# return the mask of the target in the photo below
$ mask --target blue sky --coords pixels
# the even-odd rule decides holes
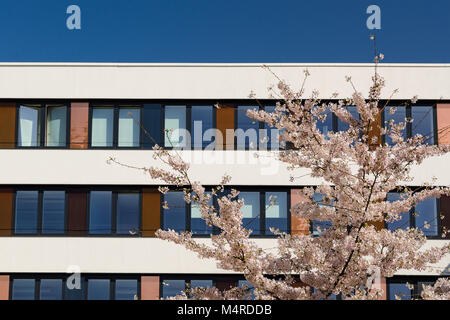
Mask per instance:
[[[1,0],[0,5],[0,61],[97,62],[371,62],[373,58],[373,47],[369,37],[371,31],[366,28],[366,8],[373,3],[381,7],[381,30],[376,31],[378,48],[385,56],[385,62],[421,62],[450,63],[450,0],[421,1],[417,0],[374,1],[358,0],[332,1],[316,0],[312,1],[290,0],[127,0]],[[67,30],[66,25],[66,7],[76,3],[81,9],[81,30]]]

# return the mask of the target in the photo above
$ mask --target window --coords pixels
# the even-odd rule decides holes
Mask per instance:
[[[311,220],[312,229],[312,233],[314,236],[318,236],[325,230],[331,227],[332,225],[331,221],[330,221]],[[319,193],[315,193],[313,197],[313,202],[318,203],[320,207],[326,206],[327,205],[322,202],[323,200],[324,195]]]
[[[213,286],[213,281],[208,279],[194,279],[190,280],[182,279],[164,279],[161,283],[161,295],[163,299],[168,299],[166,298],[174,297],[183,293],[184,292],[189,296],[189,289],[192,288],[192,289],[201,287],[202,288],[209,288]]]
[[[43,203],[42,226],[42,233],[47,234],[59,234],[64,233],[65,229],[65,202],[66,196],[64,191],[43,191]]]
[[[114,119],[114,109],[111,105],[110,107],[93,107],[92,112],[92,122],[91,126],[92,128],[91,147],[113,147]]]
[[[387,223],[387,228],[391,230],[413,228],[418,228],[428,237],[440,237],[440,227],[439,222],[440,220],[438,210],[438,200],[435,198],[430,198],[420,202],[410,211],[401,215],[401,219],[399,220]],[[387,201],[395,201],[400,200],[400,194],[392,192],[393,193],[388,193]]]
[[[185,285],[185,280],[175,280],[167,279],[162,282],[162,298],[166,299],[167,298],[176,296],[182,294],[186,289]]]
[[[67,123],[67,106],[47,106],[46,133],[46,146],[51,147],[66,147]]]
[[[112,299],[119,300],[133,300],[138,298],[139,294],[139,281],[137,277],[126,276],[114,277],[107,275],[100,275],[80,276],[79,282],[75,280],[70,274],[66,275],[56,274],[47,274],[43,275],[34,275],[31,277],[12,276],[11,300],[32,300],[36,299],[41,300],[108,300]]]
[[[35,298],[35,280],[33,279],[13,279],[12,292],[12,299],[15,300],[34,300]]]
[[[243,226],[247,229],[253,230],[252,235],[258,235],[262,233],[260,213],[260,192],[240,192],[239,199],[244,199],[244,204],[241,210],[243,217]]]
[[[265,203],[266,207],[265,216],[265,220],[266,234],[271,234],[270,228],[274,228],[279,230],[282,232],[288,232],[287,227],[288,223],[287,218],[287,192],[265,192]]]
[[[415,136],[417,134],[421,134],[424,138],[423,142],[430,145],[434,144],[434,127],[433,106],[411,106],[411,113],[413,121],[411,125],[412,127],[412,136]]]
[[[186,106],[165,106],[165,113],[164,126],[165,132],[164,143],[165,147],[174,148],[183,148],[187,147],[186,124]]]
[[[139,193],[118,193],[117,204],[117,234],[128,234],[136,231],[139,225],[140,211],[140,197]]]
[[[20,105],[18,112],[18,147],[39,147],[43,146],[50,147],[67,147],[67,134],[68,120],[67,115],[68,111],[68,107],[64,105],[45,105],[38,104],[34,105]]]
[[[270,150],[278,150],[285,147],[286,142],[279,140],[280,135],[285,129],[280,130],[275,127],[271,127],[264,121],[264,130],[261,131],[261,136],[259,140],[260,149],[265,150],[265,149]],[[274,113],[277,106],[264,106],[264,110],[269,113]]]
[[[87,298],[89,300],[110,300],[111,296],[110,295],[111,291],[110,284],[110,280],[108,279],[88,279]]]
[[[411,291],[406,284],[407,283],[389,283],[388,286],[389,297],[387,298],[390,300],[411,300],[412,296],[412,292]]]
[[[18,190],[16,193],[15,218],[15,234],[35,234],[39,233],[46,234],[61,234],[65,232],[65,214],[66,210],[65,205],[65,191],[49,191],[27,190]]]
[[[136,192],[90,191],[89,210],[89,234],[107,234],[130,235],[136,235],[140,224],[140,193]]]
[[[190,225],[191,223],[191,232],[198,235],[203,234],[211,234],[212,232],[212,227],[209,227],[204,219],[201,218],[202,214],[199,208],[199,204],[195,204],[193,200],[191,203],[191,215],[190,213],[191,220]],[[210,202],[209,200],[208,205],[212,206],[213,202],[213,198],[211,197]],[[211,193],[206,193],[209,194]]]
[[[63,283],[62,279],[41,279],[40,282],[40,300],[62,300],[62,289]]]
[[[255,109],[259,111],[259,107],[255,106],[237,106],[237,128],[235,133],[237,140],[237,150],[246,150],[251,149],[253,150],[258,148],[259,134],[259,122],[254,120],[247,116],[247,111]]]
[[[348,130],[350,126],[349,125],[348,123],[344,122],[337,117],[337,131],[344,131]],[[349,113],[357,120],[359,120],[359,114],[357,111],[357,107],[355,106],[347,106],[346,108]]]
[[[187,216],[186,207],[187,209],[186,203],[184,200],[184,193],[180,191],[170,191],[164,195],[164,200],[168,205],[168,209],[163,208],[163,224],[162,228],[165,230],[172,229],[178,232],[187,230],[186,221],[187,223],[186,214]]]
[[[389,123],[392,119],[395,125],[396,124],[407,121],[406,120],[406,109],[404,106],[394,107],[387,106],[384,110],[385,125],[389,130],[391,126],[390,127]],[[389,135],[384,135],[386,144],[390,145],[394,145],[393,144],[392,140]],[[403,136],[405,140],[407,137],[407,130],[405,125],[405,128],[403,132]]]
[[[394,123],[405,122],[405,118],[411,118],[413,122],[407,124],[403,133],[405,139],[412,137],[420,133],[424,138],[423,143],[432,145],[435,144],[435,136],[436,132],[434,122],[434,108],[431,106],[399,106],[393,115],[391,113],[394,107],[386,107],[384,111],[385,126],[389,127],[388,121],[393,119]],[[385,135],[385,140],[387,144],[391,145],[393,144],[389,136]]]
[[[138,294],[138,281],[134,279],[117,279],[115,285],[115,300],[134,300],[137,298]]]
[[[255,288],[246,280],[239,280],[238,283],[238,287],[242,288],[244,287],[248,289],[249,296],[251,300],[254,300],[256,296],[255,295]]]
[[[15,231],[16,234],[28,234],[37,233],[38,206],[38,198],[39,194],[38,191],[16,191]]]
[[[41,109],[39,105],[31,106],[27,106],[23,105],[19,107],[19,127],[18,131],[19,133],[18,141],[18,145],[22,147],[35,147],[40,146],[40,125]]]
[[[112,191],[90,191],[89,217],[89,232],[92,234],[110,234],[112,231]]]
[[[390,230],[403,229],[407,229],[411,225],[409,212],[405,212],[407,213],[403,213],[399,216],[402,217],[398,220],[390,222],[387,223],[387,228]],[[391,202],[393,202],[401,200],[400,195],[399,193],[391,192],[387,194],[387,200]]]
[[[210,145],[214,146],[214,134],[212,130],[214,125],[213,122],[213,112],[214,110],[212,106],[191,106],[191,129],[192,145],[193,149],[203,149]]]
[[[323,121],[317,119],[316,126],[319,131],[326,137],[328,136],[328,132],[333,132],[333,117],[335,117],[335,116],[328,107],[321,115],[326,115],[326,119]],[[341,126],[342,128],[342,123]]]
[[[118,144],[119,147],[139,147],[140,143],[140,129],[139,125],[140,121],[140,108],[132,107],[120,107],[119,113]]]

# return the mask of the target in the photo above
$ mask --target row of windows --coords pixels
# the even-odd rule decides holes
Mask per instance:
[[[392,119],[396,123],[405,122],[406,118],[414,120],[410,123],[407,123],[405,130],[403,131],[405,139],[420,134],[425,137],[425,143],[430,144],[436,144],[436,117],[434,107],[430,106],[400,106],[396,107],[388,106],[384,108],[382,115],[382,121],[383,127],[390,128],[389,124]],[[328,115],[325,121],[318,121],[317,126],[320,131],[325,134],[331,131],[337,132],[347,130],[350,126],[341,120],[335,115],[328,112]],[[348,106],[347,109],[354,118],[359,119],[359,115],[355,106]],[[385,143],[392,145],[393,143],[390,137],[386,135],[383,139]]]
[[[84,229],[79,231],[86,231],[90,235],[117,235],[140,236],[143,228],[141,224],[142,218],[142,193],[139,189],[125,190],[112,190],[102,189],[87,191],[87,203],[83,212],[79,211],[75,214],[85,216]],[[13,219],[13,229],[15,235],[63,235],[70,232],[68,225],[68,195],[71,191],[55,188],[53,189],[38,189],[16,190]],[[239,199],[244,199],[244,205],[241,210],[243,217],[243,226],[253,231],[251,236],[274,236],[271,227],[287,233],[291,233],[290,208],[290,191],[285,189],[260,190],[241,188]],[[193,202],[186,204],[183,191],[170,191],[160,197],[159,203],[152,204],[161,208],[150,208],[159,215],[160,227],[165,230],[172,229],[178,232],[185,231],[190,231],[197,236],[208,235],[219,232],[210,226],[202,219],[198,205]],[[428,237],[440,238],[441,233],[440,200],[431,198],[420,202],[408,212],[403,214],[400,220],[386,223],[386,227],[391,230],[417,227]],[[329,222],[323,221],[311,221],[311,231],[315,236],[330,226]],[[400,200],[400,193],[390,192],[386,199],[390,201]],[[316,193],[313,200],[321,204],[322,194]],[[217,197],[213,197],[210,204],[218,209]],[[226,190],[224,194],[230,192]]]
[[[243,217],[243,226],[254,231],[251,235],[273,235],[269,228],[275,228],[283,232],[289,232],[289,205],[288,192],[282,191],[241,191],[239,195],[239,199],[244,199],[245,204],[241,210]],[[162,224],[163,229],[173,229],[177,231],[191,230],[194,234],[211,234],[213,231],[211,227],[207,226],[205,220],[201,219],[201,214],[197,204],[188,205],[184,200],[184,196],[183,192],[173,191],[164,195],[164,200],[169,204],[168,209],[163,209]],[[216,207],[218,203],[213,203]]]
[[[142,217],[141,192],[137,190],[126,190],[122,191],[110,190],[90,190],[87,197],[87,230],[89,235],[128,235],[132,236],[140,234]],[[62,235],[70,231],[67,227],[68,223],[68,192],[62,189],[46,190],[16,190],[15,194],[14,225],[14,235]],[[253,231],[253,235],[272,235],[270,228],[276,228],[284,232],[289,232],[289,191],[249,191],[241,193],[239,197],[246,201],[242,211],[244,218],[242,224]],[[187,204],[184,200],[184,194],[180,191],[170,191],[162,197],[161,202],[167,202],[168,208],[160,204],[161,212],[161,228],[182,231],[188,230],[197,235],[207,235],[214,232],[202,218],[197,204]],[[216,199],[213,204],[217,205]]]
[[[212,105],[171,105],[149,104],[143,105],[91,104],[89,111],[89,147],[94,148],[150,148],[156,143],[167,148],[202,149],[212,149],[230,137],[218,137],[219,132],[213,129],[217,128],[217,109]],[[69,117],[69,107],[61,104],[23,104],[18,106],[17,147],[57,147],[64,148],[68,146],[70,126]],[[231,144],[235,145],[237,149],[277,149],[281,147],[278,141],[279,133],[277,129],[269,128],[267,124],[258,122],[249,118],[246,113],[251,109],[262,109],[258,106],[238,105],[233,110],[234,118],[232,127],[235,131]],[[404,122],[406,117],[413,119],[413,123],[408,123],[404,134],[406,138],[419,133],[427,137],[426,142],[433,145],[436,140],[435,112],[433,106],[417,106],[411,107],[399,106],[394,114],[390,114],[394,107],[387,106],[384,110],[382,117],[382,121],[384,125],[393,118],[396,122]],[[334,114],[330,114],[324,122],[318,120],[317,127],[325,134],[330,131],[339,131],[348,129],[348,124],[341,121]],[[355,117],[359,117],[355,106],[347,106],[348,111]],[[273,113],[275,106],[263,106],[266,111]],[[390,137],[385,137],[385,143],[392,144]]]
[[[438,278],[436,277],[405,277],[396,277],[387,279],[387,291],[386,295],[388,300],[405,300],[420,299],[424,284],[425,285],[434,285],[434,284]]]
[[[212,105],[100,105],[92,104],[89,111],[89,147],[94,148],[150,148],[156,143],[167,148],[191,148],[195,149],[214,148],[216,143],[222,144],[217,136],[216,123],[216,108]],[[67,147],[69,139],[69,107],[64,105],[36,104],[23,104],[18,107],[18,118],[17,147]],[[259,106],[237,106],[236,109],[233,129],[242,129],[236,131],[241,133],[236,140],[237,149],[256,149],[258,145],[262,148],[278,147],[278,130],[271,131],[266,125],[254,121],[247,117],[246,111],[255,108],[259,110]],[[275,107],[271,106],[265,106],[266,111],[272,112]],[[227,137],[221,137],[221,141]]]
[[[430,238],[439,238],[441,235],[441,221],[439,204],[439,200],[435,198],[429,198],[420,202],[408,212],[402,213],[400,219],[392,222],[385,223],[385,227],[392,231],[397,229],[418,228],[424,233],[424,235]],[[318,235],[323,230],[329,227],[330,223],[326,221],[312,221],[312,229],[313,235]],[[395,192],[390,192],[387,196],[388,201],[392,202],[400,200],[401,193]],[[320,204],[321,204],[323,196],[322,194],[316,193],[313,200]]]
[[[127,277],[119,278],[110,278],[103,276],[80,276],[79,280],[75,276],[69,277],[47,275],[43,277],[19,276],[12,278],[11,285],[10,296],[12,300],[135,300],[139,298],[139,282],[138,278]]]

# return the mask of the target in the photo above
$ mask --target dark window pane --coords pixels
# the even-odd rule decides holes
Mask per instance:
[[[424,138],[424,143],[430,144],[434,144],[434,129],[433,112],[433,108],[430,106],[413,106],[411,107],[413,123],[412,124],[412,135],[421,134]]]
[[[259,122],[252,119],[247,116],[247,110],[251,110],[255,109],[259,110],[259,107],[255,106],[238,106],[237,111],[237,129],[235,132],[237,139],[237,149],[258,149],[259,133]]]
[[[347,106],[347,111],[357,120],[359,120],[359,114],[357,111],[357,110],[356,106]],[[345,122],[344,122],[338,118],[337,117],[338,121],[338,128],[337,126],[338,131],[345,131],[349,129],[349,124]]]
[[[265,222],[266,228],[266,234],[272,234],[269,228],[274,228],[279,230],[282,232],[287,232],[288,223],[287,222],[287,192],[265,192],[265,198],[266,212],[265,216],[266,218]]]
[[[252,235],[257,235],[261,234],[260,219],[260,192],[240,192],[239,199],[244,199],[244,205],[241,209],[243,216],[243,226],[247,229],[253,230]]]
[[[239,280],[238,283],[238,287],[244,287],[244,286],[248,288],[251,299],[255,299],[255,293],[254,295],[255,288],[246,280]]]
[[[40,282],[40,299],[43,300],[61,300],[62,298],[62,279],[41,279]]]
[[[133,279],[118,279],[117,281],[116,279],[115,295],[115,299],[118,300],[134,300],[137,295],[137,291],[138,281]]]
[[[399,298],[402,300],[411,300],[411,291],[407,286],[405,283],[390,283],[388,284],[389,288],[389,300],[396,300]]]
[[[66,146],[66,137],[67,133],[66,129],[67,119],[67,106],[47,106],[46,133],[46,146],[53,147],[62,147]]]
[[[173,191],[168,193],[164,195],[164,199],[168,204],[168,209],[163,209],[163,215],[164,213],[163,222],[163,230],[172,229],[178,232],[186,230],[186,203],[184,200],[184,196],[183,192]]]
[[[84,277],[80,277],[80,283],[77,283],[75,278],[68,278],[68,281],[66,281],[65,290],[65,300],[85,300],[85,284]]]
[[[94,107],[92,113],[92,138],[91,145],[94,147],[109,147],[113,146],[114,119],[114,109],[111,107]]]
[[[13,282],[12,295],[12,299],[15,300],[34,300],[35,298],[35,280],[33,279],[14,279]]]
[[[191,203],[191,232],[194,234],[211,234],[212,232],[212,228],[207,225],[205,220],[201,218],[201,212],[199,208],[199,204],[192,202]],[[207,205],[212,205],[212,196],[210,200]]]
[[[415,208],[415,214],[416,212],[415,221],[416,227],[423,231],[426,236],[438,236],[438,222],[439,216],[437,210],[437,202],[435,198],[429,198],[418,203]]]
[[[40,116],[41,110],[40,106],[19,106],[18,141],[18,145],[24,147],[34,147],[40,145]]]
[[[142,123],[145,130],[142,134],[143,140],[143,146],[145,149],[149,149],[153,147],[155,143],[161,146],[162,144],[161,138],[163,130],[161,126],[162,114],[162,109],[161,105],[157,104],[145,104],[143,107],[143,119]],[[146,135],[145,131],[148,133]]]
[[[139,147],[140,139],[140,129],[139,125],[140,121],[140,108],[125,107],[121,107],[119,113],[118,136],[118,147]]]
[[[110,298],[110,280],[108,279],[89,279],[88,282],[88,300],[109,300]]]
[[[163,281],[162,292],[162,297],[164,298],[173,297],[180,294],[185,291],[185,280],[165,280]]]
[[[328,136],[328,132],[332,132],[333,130],[333,113],[329,110],[328,106],[327,109],[322,113],[319,115],[326,115],[326,119],[323,121],[317,119],[316,126],[319,131],[326,137]]]
[[[36,233],[37,231],[38,202],[38,191],[17,191],[16,196],[15,224],[15,233]]]
[[[281,133],[282,133],[284,129],[280,130],[275,127],[271,127],[266,123],[264,121],[264,129],[266,129],[261,132],[263,133],[259,138],[260,149],[265,150],[278,150],[285,147],[285,142],[280,142],[279,137]],[[264,106],[264,110],[269,113],[274,113],[276,106]]]
[[[312,220],[312,226],[313,232],[312,230],[313,235],[317,236],[319,235],[325,230],[331,227],[332,225],[331,221],[326,221]],[[313,199],[313,201],[319,204],[319,206],[328,206],[322,202],[323,200],[324,195],[319,193],[315,193]]]
[[[211,129],[213,128],[213,106],[192,106],[191,113],[191,129],[192,145],[194,149],[201,149],[206,147],[212,143],[214,143],[213,134]],[[206,130],[210,130],[206,135],[205,134]]]
[[[409,212],[407,212],[401,214],[401,218],[399,220],[387,223],[387,228],[392,231],[398,229],[404,229],[404,230],[410,227],[410,216]],[[391,202],[397,201],[400,200],[400,194],[398,193],[391,192],[387,194],[387,200]]]
[[[43,206],[42,229],[43,233],[53,234],[64,233],[65,209],[65,191],[44,191],[43,196]]]
[[[117,233],[122,234],[129,234],[136,230],[138,230],[139,226],[139,199],[140,195],[137,193],[119,193],[117,201]]]
[[[195,288],[199,287],[204,288],[211,288],[213,285],[213,281],[211,280],[191,280],[191,288]]]
[[[406,116],[406,109],[403,105],[398,107],[386,107],[384,111],[384,115],[385,125],[388,130],[389,130],[391,126],[390,127],[389,121],[394,120],[394,124],[399,124],[397,123],[405,122]],[[390,145],[394,145],[393,144],[392,140],[389,135],[385,135],[385,140],[386,144]],[[403,138],[406,139],[406,126],[403,132]]]
[[[91,234],[111,234],[111,219],[112,191],[92,191],[90,194],[90,200],[89,223],[89,229]]]

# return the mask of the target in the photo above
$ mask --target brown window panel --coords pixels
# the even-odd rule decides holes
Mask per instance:
[[[234,105],[230,104],[219,104],[219,108],[216,111],[216,117],[217,129],[222,133],[223,143],[222,145],[219,144],[215,147],[218,149],[226,149],[230,150],[234,149],[234,140],[235,118],[235,110]]]
[[[86,235],[87,231],[87,191],[83,190],[68,190],[68,211],[67,234],[70,236],[82,236]]]
[[[11,189],[0,189],[0,236],[11,236],[12,220],[12,215],[14,196],[14,191]]]
[[[15,148],[15,138],[16,116],[16,104],[12,102],[0,102],[0,148]]]
[[[88,135],[89,113],[89,103],[85,102],[75,102],[71,104],[71,112],[70,119],[71,124],[70,127],[70,149],[88,149]]]
[[[381,116],[382,112],[380,111],[376,117],[375,121],[371,122],[368,135],[370,150],[375,150],[377,146],[381,144],[382,139],[381,138]],[[374,137],[375,138],[377,139],[373,141]]]
[[[9,275],[0,275],[0,300],[8,300],[9,298],[9,293],[10,279]]]
[[[161,195],[159,191],[155,188],[146,188],[142,190],[142,237],[155,237],[156,230],[160,229],[161,205]]]
[[[437,123],[438,143],[441,144],[450,144],[450,104],[437,104]]]
[[[450,196],[441,196],[440,201],[440,212],[443,216],[443,218],[441,222],[443,229],[450,231]],[[449,239],[450,239],[450,233],[447,233],[446,237],[444,238]]]

